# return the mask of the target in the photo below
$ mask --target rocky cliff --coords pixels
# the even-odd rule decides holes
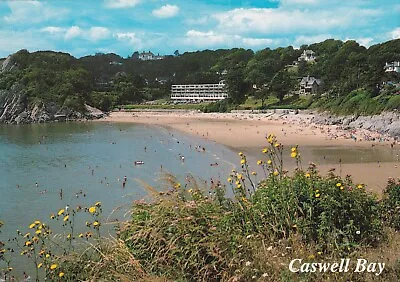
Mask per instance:
[[[379,115],[369,116],[342,116],[340,117],[327,114],[316,114],[311,121],[317,124],[337,125],[341,125],[345,129],[364,129],[378,132],[382,134],[386,134],[395,137],[400,138],[400,114],[397,112],[386,112]]]
[[[25,86],[20,82],[16,82],[6,89],[0,89],[0,123],[14,123],[18,124],[25,123],[39,123],[60,120],[70,120],[93,119],[104,117],[104,113],[97,109],[86,105],[84,110],[80,111],[75,111],[60,105],[54,102],[50,102],[44,103],[34,99],[29,100]],[[18,65],[13,61],[13,56],[11,55],[4,60],[0,61],[0,76],[5,73],[18,69]]]

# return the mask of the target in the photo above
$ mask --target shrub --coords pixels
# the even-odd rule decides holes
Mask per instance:
[[[400,180],[396,180],[391,177],[388,182],[387,186],[384,192],[384,197],[381,203],[381,208],[382,208],[381,212],[382,218],[388,225],[397,230],[400,230]]]

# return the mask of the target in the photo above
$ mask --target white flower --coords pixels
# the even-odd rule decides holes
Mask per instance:
[[[262,274],[262,277],[268,277],[268,275],[269,274],[266,273]]]
[[[359,235],[362,233],[358,230],[357,232],[356,230],[356,234]]]
[[[250,266],[251,264],[250,260],[249,262],[248,260],[245,264],[245,266]]]

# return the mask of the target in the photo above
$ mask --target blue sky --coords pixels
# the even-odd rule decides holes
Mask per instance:
[[[180,52],[213,49],[240,47],[258,50],[268,47],[272,48],[290,46],[297,47],[331,38],[346,40],[353,39],[366,46],[394,39],[400,38],[400,0],[207,0],[59,0],[37,1],[10,0],[0,2],[0,58],[21,49],[35,50],[53,50],[67,52],[77,57],[102,52],[113,52],[125,57],[136,51],[150,50],[162,54],[172,54],[177,48]]]

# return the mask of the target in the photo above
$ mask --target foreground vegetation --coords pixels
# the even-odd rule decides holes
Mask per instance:
[[[17,231],[17,236],[8,241],[0,243],[0,257],[6,281],[12,281],[12,276],[16,274],[13,268],[13,256],[20,254],[29,258],[34,265],[35,273],[29,273],[40,281],[46,278],[52,281],[298,281],[323,281],[327,279],[338,281],[394,281],[400,279],[400,261],[398,255],[400,244],[400,215],[398,210],[400,203],[400,180],[390,179],[383,198],[379,200],[367,191],[362,183],[353,183],[350,176],[342,178],[331,172],[326,176],[321,176],[313,163],[303,171],[299,148],[293,147],[290,153],[298,168],[291,174],[285,171],[282,159],[283,147],[272,134],[267,137],[268,146],[262,150],[264,157],[257,162],[260,173],[256,173],[243,153],[239,153],[241,169],[233,170],[227,181],[228,185],[200,186],[194,177],[187,178],[185,186],[171,175],[165,175],[166,189],[161,192],[143,183],[153,200],[148,202],[138,201],[134,203],[131,212],[131,220],[118,224],[116,237],[103,236],[102,230],[104,223],[100,201],[89,207],[66,210],[62,209],[50,216],[51,221],[58,222],[65,232],[54,236],[49,224],[35,220],[29,227],[29,231]],[[287,265],[295,257],[307,262],[337,261],[341,258],[364,258],[374,262],[385,262],[385,270],[378,277],[372,273],[291,273]],[[86,232],[77,233],[75,223],[82,216],[86,222]]]

